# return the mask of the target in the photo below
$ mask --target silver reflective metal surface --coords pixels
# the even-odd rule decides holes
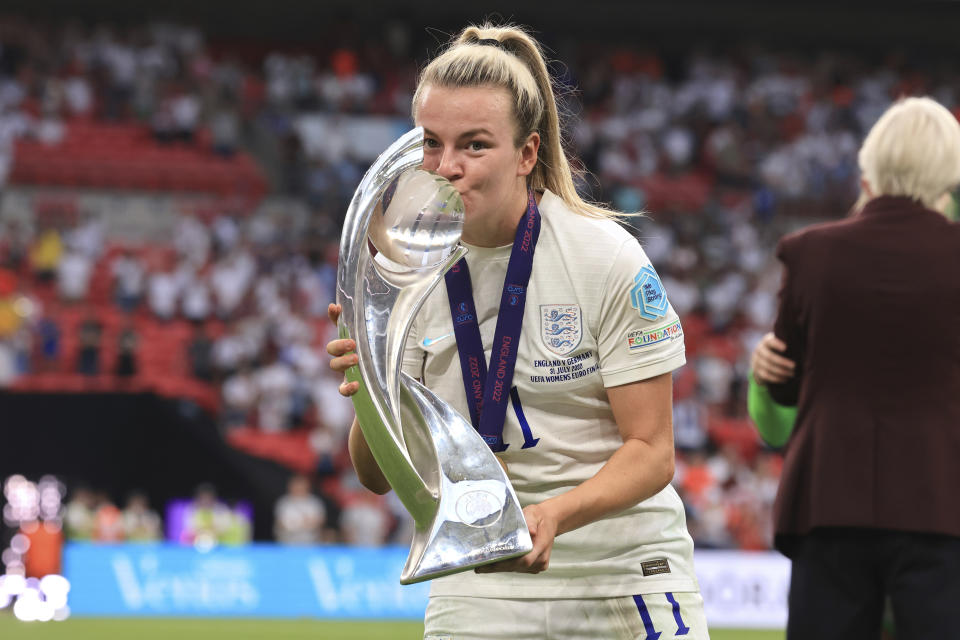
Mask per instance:
[[[400,581],[406,585],[524,554],[533,547],[517,497],[501,465],[470,423],[423,385],[400,371],[403,349],[414,315],[445,273],[467,250],[458,244],[463,223],[463,205],[458,193],[447,180],[419,168],[423,159],[423,130],[419,127],[402,136],[374,162],[357,188],[347,213],[340,244],[337,301],[342,307],[338,335],[356,340],[359,364],[346,372],[347,380],[360,382],[360,391],[352,397],[363,434],[383,473],[416,523],[416,531]]]

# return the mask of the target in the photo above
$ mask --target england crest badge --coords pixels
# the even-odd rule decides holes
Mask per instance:
[[[552,305],[540,305],[541,325],[541,336],[544,344],[554,353],[561,356],[569,354],[581,343],[582,335],[581,308],[575,304],[556,304]]]
[[[653,321],[666,315],[669,303],[665,291],[657,273],[652,266],[648,265],[642,268],[635,277],[635,284],[630,292],[632,306],[639,310],[640,314],[644,319]]]

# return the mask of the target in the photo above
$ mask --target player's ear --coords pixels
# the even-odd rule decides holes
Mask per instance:
[[[533,170],[537,162],[540,143],[540,138],[539,133],[533,131],[519,148],[519,163],[517,176],[528,176]]]

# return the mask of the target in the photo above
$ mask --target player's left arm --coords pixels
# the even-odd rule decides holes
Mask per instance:
[[[547,568],[555,537],[632,506],[658,493],[668,485],[674,474],[674,452],[672,422],[672,377],[668,372],[655,377],[606,389],[623,443],[598,472],[591,478],[569,491],[523,510],[533,539],[534,549],[522,557],[478,568],[477,572],[512,571],[537,573]]]
[[[595,327],[601,371],[615,422],[623,442],[594,476],[569,491],[523,509],[533,540],[534,549],[522,557],[482,567],[477,572],[510,571],[537,573],[547,568],[555,537],[637,504],[661,491],[672,479],[674,468],[672,421],[672,377],[670,371],[683,363],[682,330],[659,279],[637,241],[629,240],[622,244],[600,288],[599,312]]]

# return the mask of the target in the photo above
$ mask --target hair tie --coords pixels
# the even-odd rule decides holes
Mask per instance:
[[[506,52],[508,51],[502,42],[496,39],[490,38],[484,39],[479,39],[474,43],[481,46],[492,46],[500,49]]]

